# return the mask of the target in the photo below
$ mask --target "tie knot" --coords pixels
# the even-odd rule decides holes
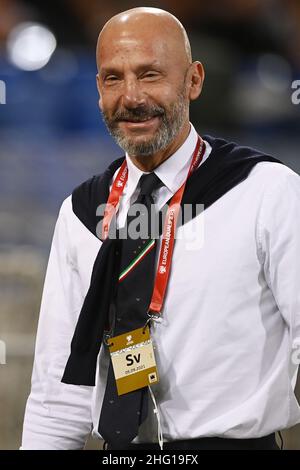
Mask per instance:
[[[144,196],[151,195],[153,191],[157,189],[163,185],[163,184],[159,177],[153,172],[152,172],[148,174],[143,174],[140,179],[140,196]]]

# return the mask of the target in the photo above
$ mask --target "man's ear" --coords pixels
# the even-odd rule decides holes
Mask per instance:
[[[100,79],[99,74],[96,74],[96,80],[97,88],[99,96],[98,104],[101,111],[102,111],[102,97],[100,87]]]
[[[197,99],[201,93],[205,75],[204,69],[202,63],[198,61],[196,61],[191,64],[191,67],[189,81],[189,97],[191,101]]]

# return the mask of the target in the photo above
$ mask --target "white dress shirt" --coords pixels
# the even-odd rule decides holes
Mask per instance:
[[[192,220],[178,229],[167,292],[162,312],[162,321],[153,325],[152,331],[160,382],[152,388],[158,404],[164,440],[192,439],[207,436],[238,438],[260,437],[300,422],[300,409],[294,394],[294,388],[298,367],[300,336],[300,176],[280,163],[262,162],[255,165],[247,179],[241,182]],[[100,348],[96,387],[78,386],[60,383],[70,351],[70,344],[85,295],[89,286],[93,264],[102,243],[82,223],[73,212],[70,196],[62,203],[55,229],[44,286],[37,337],[31,391],[26,407],[22,445],[22,449],[81,449],[92,429],[94,437],[99,437],[97,429],[105,385],[109,357],[105,347]],[[160,209],[185,181],[198,136],[192,126],[189,136],[181,147],[155,170],[165,186],[157,190],[155,202]],[[119,227],[124,225],[129,206],[138,194],[138,183],[142,173],[127,156],[128,180],[120,206],[118,218]],[[136,441],[157,441],[157,425],[150,401],[148,418],[141,427]],[[204,160],[208,158],[212,148],[207,144]]]

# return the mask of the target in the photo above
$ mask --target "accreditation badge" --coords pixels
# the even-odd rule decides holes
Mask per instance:
[[[149,327],[146,326],[115,337],[110,338],[107,342],[111,357],[117,388],[118,395],[122,395],[127,393],[159,382],[152,341],[150,334]]]

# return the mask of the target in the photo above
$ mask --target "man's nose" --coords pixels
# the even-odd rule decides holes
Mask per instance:
[[[124,81],[123,102],[124,107],[129,108],[136,108],[144,104],[145,104],[145,96],[137,79],[130,79],[132,80]]]

